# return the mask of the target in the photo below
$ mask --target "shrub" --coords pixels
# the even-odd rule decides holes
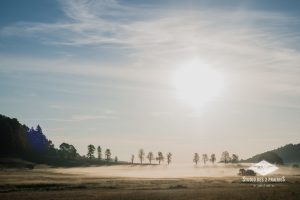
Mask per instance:
[[[256,174],[253,170],[247,169],[242,169],[244,168],[240,169],[238,175],[243,176],[256,176]]]

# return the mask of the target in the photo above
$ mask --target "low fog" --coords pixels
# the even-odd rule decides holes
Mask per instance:
[[[252,164],[242,164],[232,165],[230,164],[226,165],[222,164],[208,165],[205,166],[201,165],[196,166],[192,164],[175,164],[171,165],[125,165],[111,166],[91,167],[69,168],[60,168],[48,169],[57,173],[62,173],[80,175],[92,177],[112,177],[135,178],[182,178],[205,177],[212,177],[237,176],[240,168],[247,168]],[[269,175],[293,175],[300,174],[299,170],[288,167],[278,167],[280,169]]]

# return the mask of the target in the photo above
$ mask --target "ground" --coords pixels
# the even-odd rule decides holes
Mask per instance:
[[[163,167],[160,169],[152,168],[154,172],[152,176],[138,176],[150,170],[151,168],[131,167],[127,169],[122,166],[121,168],[115,167],[96,167],[76,169],[65,169],[41,168],[32,170],[18,169],[4,169],[0,170],[0,200],[13,199],[13,200],[26,199],[40,199],[44,200],[57,199],[74,199],[78,200],[99,199],[105,199],[112,200],[119,199],[130,200],[147,199],[151,200],[162,199],[182,200],[191,199],[268,199],[281,199],[300,199],[300,170],[287,168],[279,173],[271,175],[276,177],[285,176],[286,183],[268,183],[264,184],[242,183],[242,177],[230,173],[234,168],[237,172],[237,167],[221,168],[197,168],[192,170],[203,171],[219,170],[225,173],[222,177],[218,172],[216,176],[191,177],[169,174],[171,177],[159,178],[155,176],[161,174],[160,170],[169,171]],[[100,173],[96,174],[96,169],[107,174]],[[134,171],[139,171],[134,178],[133,174]],[[130,176],[126,177],[124,171],[127,171]],[[112,170],[111,175],[107,172]],[[230,172],[228,175],[226,170]]]

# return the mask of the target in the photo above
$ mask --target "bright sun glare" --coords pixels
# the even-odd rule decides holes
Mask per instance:
[[[195,60],[186,63],[180,66],[176,71],[174,75],[174,84],[178,95],[180,99],[182,99],[189,104],[197,108],[203,107],[207,103],[213,100],[222,92],[224,83],[222,74],[221,73],[205,64],[202,63],[197,60]]]

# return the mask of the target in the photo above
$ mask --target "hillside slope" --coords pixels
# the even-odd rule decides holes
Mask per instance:
[[[245,160],[245,162],[258,162],[262,160],[266,160],[273,163],[277,163],[280,164],[282,160],[284,164],[285,163],[299,163],[300,161],[300,143],[298,144],[288,144],[282,147],[256,155],[250,158]]]

